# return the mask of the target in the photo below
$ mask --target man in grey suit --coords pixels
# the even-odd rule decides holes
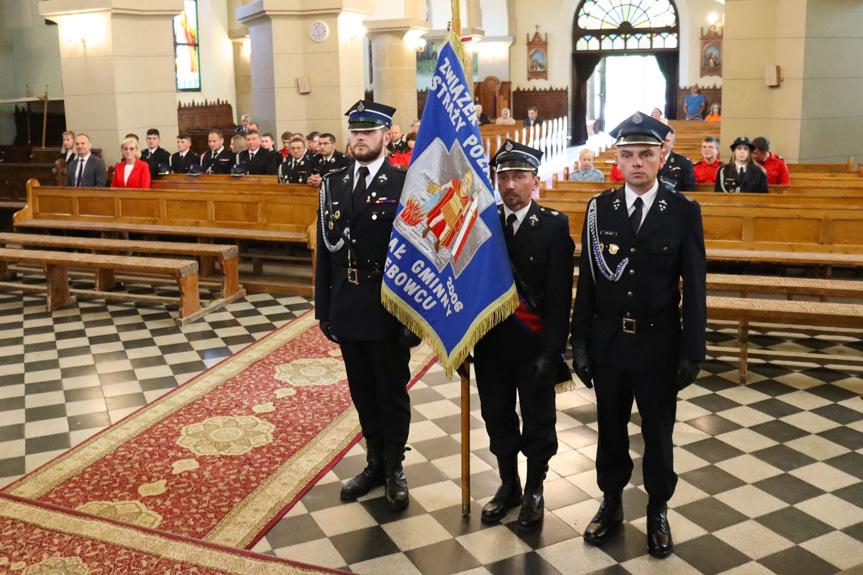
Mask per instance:
[[[71,162],[68,169],[66,183],[66,187],[106,187],[106,164],[99,158],[91,154],[91,142],[89,137],[85,134],[79,134],[75,139],[75,146],[77,158]]]

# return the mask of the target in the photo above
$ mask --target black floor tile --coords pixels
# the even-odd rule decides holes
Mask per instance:
[[[398,547],[380,526],[375,526],[331,537],[330,541],[336,549],[349,565],[399,552]]]
[[[434,423],[446,433],[451,435],[461,432],[461,415],[453,415],[434,419]],[[485,427],[483,422],[472,416],[469,419],[470,429],[479,429]]]
[[[108,352],[96,354],[93,355],[94,363],[97,365],[114,362],[121,361],[128,359],[127,355],[125,351],[116,351],[114,352]]]
[[[647,553],[646,542],[646,535],[629,523],[625,522],[602,547],[602,551],[620,563],[638,557],[645,555]]]
[[[585,405],[577,407],[563,410],[563,412],[585,425],[596,423],[597,420],[596,405]]]
[[[839,572],[838,568],[800,547],[794,547],[763,558],[757,561],[778,575],[831,575]]]
[[[675,546],[674,553],[679,557],[694,567],[701,573],[705,575],[712,575],[729,570],[749,562],[749,557],[711,534],[708,534],[685,542]],[[671,526],[673,535],[673,524]]]
[[[74,367],[61,368],[61,376],[64,380],[78,377],[93,376],[97,376],[97,370],[94,364],[90,364],[91,365],[73,366]]]
[[[713,394],[709,394],[689,399],[690,402],[712,413],[717,413],[740,406],[740,404],[719,395]]]
[[[745,485],[745,482],[717,467],[713,466],[708,466],[690,471],[680,475],[680,478],[699,489],[711,495],[716,495]]]
[[[136,381],[137,377],[133,370],[128,370],[124,371],[120,371],[98,375],[101,385],[109,385],[119,383],[124,383]]]
[[[84,429],[90,429],[110,426],[111,422],[109,414],[106,412],[95,413],[73,416],[67,418],[70,431],[74,431]]]
[[[742,455],[742,451],[716,438],[709,438],[683,446],[683,449],[713,464]]]
[[[835,491],[832,494],[860,508],[863,508],[863,483],[857,483]]]
[[[860,421],[863,417],[863,413],[841,405],[833,404],[811,410],[812,412],[839,424],[846,425]]]
[[[324,538],[327,537],[310,514],[302,514],[291,517],[284,517],[273,526],[266,534],[266,538],[273,549],[285,547]]]
[[[479,567],[480,563],[462,546],[454,538],[404,552],[408,559],[425,575],[450,575]]]
[[[794,439],[807,435],[807,432],[801,429],[782,421],[777,420],[763,423],[751,427],[750,429],[780,443],[785,443]]]
[[[740,429],[741,426],[718,415],[714,414],[700,417],[686,421],[687,424],[708,434],[714,436],[719,435]]]
[[[784,471],[790,471],[816,462],[816,460],[796,450],[780,444],[751,453],[752,456]]]
[[[816,538],[833,530],[830,526],[802,511],[793,507],[788,507],[757,518],[755,520],[774,532],[797,544]]]
[[[519,533],[517,529],[517,520],[506,524],[507,527],[534,550],[540,549],[579,537],[579,533],[570,526],[550,513],[546,512],[543,521],[541,528],[529,533]]]
[[[46,382],[30,383],[25,385],[25,395],[31,396],[38,394],[59,391],[63,391],[62,381],[44,381]]]
[[[71,448],[71,442],[68,432],[59,434],[25,439],[26,453],[32,454]]]
[[[108,410],[112,411],[114,410],[138,407],[143,407],[147,402],[142,392],[129,394],[106,398],[106,403]]]
[[[60,405],[55,405],[32,408],[25,409],[25,422],[31,422],[58,418],[66,416],[66,408],[65,404],[58,404]],[[21,401],[21,408],[23,408],[24,399],[22,396]]]
[[[69,390],[65,390],[64,393],[65,399],[67,403],[93,399],[100,399],[104,397],[102,389],[100,386],[91,386],[93,387],[80,388]]]
[[[560,575],[560,572],[552,566],[536,552],[530,552],[518,555],[484,566],[492,575]]]
[[[850,526],[842,530],[842,532],[858,541],[859,542],[863,543],[863,522]]]
[[[822,495],[823,491],[806,482],[791,475],[783,474],[763,480],[754,484],[758,488],[789,504],[794,504]]]
[[[746,516],[714,498],[706,498],[675,508],[676,511],[694,523],[700,526],[709,532],[714,532],[727,527],[738,524],[747,520]]]
[[[376,521],[379,525],[383,525],[392,522],[411,517],[423,515],[427,512],[420,505],[412,499],[407,508],[398,512],[391,511],[387,506],[383,488],[379,488],[375,491],[371,491],[372,494],[376,493],[380,496],[361,501],[360,504]],[[410,479],[408,479],[409,485],[411,487]]]
[[[24,424],[14,424],[8,425],[0,426],[0,442],[19,440],[24,438]]]
[[[824,461],[829,465],[863,480],[863,454],[855,452],[851,452]]]
[[[47,360],[44,360],[32,362],[27,362],[27,372],[30,373],[47,370],[59,369],[59,361],[56,359],[51,359]]]
[[[842,426],[834,428],[817,434],[817,435],[837,444],[841,445],[847,448],[855,451],[863,448],[863,433],[851,428]]]
[[[174,375],[179,375],[200,372],[207,368],[206,367],[202,360],[181,363],[170,365],[171,370]]]
[[[457,455],[461,453],[461,444],[453,438],[449,436],[448,436],[410,443],[411,447],[427,459],[432,460],[453,455]]]
[[[231,346],[246,345],[253,343],[257,340],[250,335],[238,335],[236,336],[229,336],[222,339],[225,345]]]
[[[0,477],[9,477],[21,475],[25,474],[25,458],[23,457],[17,457],[2,459],[0,459]]]
[[[797,413],[803,410],[779,399],[772,398],[750,404],[749,407],[771,416],[772,417],[777,419]]]
[[[454,537],[471,533],[491,527],[480,520],[482,506],[474,501],[470,502],[470,514],[465,517],[462,513],[461,505],[445,508],[431,513],[431,516],[439,523]]]
[[[165,389],[172,389],[178,386],[176,379],[172,376],[164,376],[162,377],[149,379],[139,380],[139,384],[143,392]]]
[[[159,366],[166,365],[166,363],[163,357],[159,355],[155,356],[140,358],[136,358],[130,359],[130,363],[133,369],[141,369],[151,367],[155,367]]]

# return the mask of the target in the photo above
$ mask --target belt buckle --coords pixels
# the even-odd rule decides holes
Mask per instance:
[[[631,318],[622,318],[622,331],[627,334],[636,334],[636,320]]]
[[[358,270],[349,266],[347,269],[347,281],[352,284],[357,285],[359,284],[358,274]]]

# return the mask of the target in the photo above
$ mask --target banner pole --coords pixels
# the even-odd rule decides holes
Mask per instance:
[[[461,378],[461,464],[462,486],[462,512],[463,516],[470,516],[470,510],[471,489],[470,480],[470,367],[467,360],[457,370]]]

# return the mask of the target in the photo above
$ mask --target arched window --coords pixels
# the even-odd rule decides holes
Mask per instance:
[[[177,16],[173,20],[175,55],[176,83],[177,91],[201,91],[201,85],[199,49],[197,7],[197,0],[184,0],[184,10]]]
[[[573,40],[577,51],[595,51],[676,50],[678,46],[678,19],[675,4],[670,0],[583,0],[577,13]]]

